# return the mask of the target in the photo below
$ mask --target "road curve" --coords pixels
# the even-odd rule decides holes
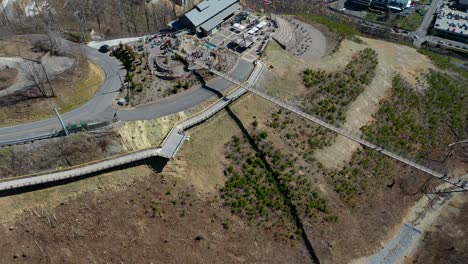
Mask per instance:
[[[74,44],[66,40],[66,44],[71,48],[80,48],[87,57],[102,68],[106,75],[106,79],[96,95],[89,101],[85,104],[72,111],[62,114],[62,117],[67,124],[79,123],[81,121],[94,122],[111,120],[116,112],[112,106],[113,101],[117,94],[120,87],[120,79],[125,75],[125,71],[122,67],[121,63],[115,58],[99,52],[95,49],[87,46]],[[211,89],[222,92],[232,86],[231,82],[217,78],[206,83],[208,88],[197,87],[189,90],[179,95],[173,97],[169,97],[161,101],[134,109],[119,111],[118,118],[125,121],[151,119],[173,114],[190,108],[199,104],[214,95]],[[57,130],[61,130],[60,124],[56,118],[49,119],[8,127],[0,128],[0,142],[10,141],[32,137]],[[237,77],[238,81],[245,81],[253,68],[253,65],[249,62],[241,60],[232,74]]]
[[[78,123],[81,121],[104,121],[112,119],[115,111],[112,107],[113,98],[117,95],[120,84],[119,76],[125,76],[125,71],[122,67],[120,62],[116,58],[103,54],[92,48],[81,45],[78,45],[64,40],[64,44],[71,49],[81,49],[84,55],[102,68],[106,75],[106,79],[96,95],[88,102],[72,111],[65,113],[62,116],[66,123]],[[61,129],[59,122],[56,118],[52,118],[43,120],[14,126],[8,127],[0,128],[0,142],[31,137],[48,132]]]
[[[129,110],[119,111],[118,116],[122,121],[141,120],[158,118],[179,112],[188,109],[201,103],[213,96],[215,96],[215,92],[220,92],[222,93],[233,85],[231,82],[221,78],[216,78],[207,82],[206,87],[198,87],[190,89],[179,95],[169,97],[155,103],[146,105]],[[230,75],[235,79],[240,82],[247,80],[254,67],[252,63],[244,60],[240,60],[236,68]]]

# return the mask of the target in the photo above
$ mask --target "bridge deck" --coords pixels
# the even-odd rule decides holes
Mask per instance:
[[[310,115],[295,107],[282,102],[277,99],[270,96],[253,88],[253,85],[245,85],[240,83],[229,76],[200,63],[194,61],[192,62],[231,82],[265,99],[290,111],[304,118],[347,138],[367,147],[375,150],[382,154],[428,174],[462,189],[468,192],[468,187],[464,181],[458,180],[460,181],[453,180],[448,178],[447,175],[408,159],[390,151],[381,149],[378,145],[361,138],[358,133],[354,133],[326,122],[315,116]],[[179,52],[175,52],[183,57],[187,57],[185,55]]]
[[[31,175],[33,176],[17,179],[4,181],[0,182],[0,191],[13,189],[31,186],[59,181],[87,175],[123,165],[142,160],[159,155],[161,150],[162,149],[152,149],[134,153],[119,157],[106,160],[85,166],[64,171],[42,174],[44,175]]]

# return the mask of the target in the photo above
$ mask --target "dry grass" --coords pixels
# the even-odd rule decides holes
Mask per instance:
[[[0,126],[8,126],[41,120],[53,116],[50,103],[54,103],[62,113],[70,111],[87,102],[93,97],[101,86],[105,79],[105,74],[102,69],[91,61],[84,61],[83,73],[81,75],[75,75],[74,72],[77,69],[60,76],[57,80],[52,81],[52,85],[55,89],[56,97],[47,99],[36,99],[19,103],[13,106],[6,106],[0,107]]]
[[[367,47],[374,49],[378,54],[379,61],[373,81],[355,101],[350,104],[345,114],[346,118],[344,127],[358,131],[363,126],[372,120],[372,115],[378,110],[379,102],[388,96],[393,78],[397,72],[412,84],[416,84],[420,78],[421,74],[434,66],[429,59],[410,47],[373,39],[362,38],[364,43],[360,44],[344,39],[336,52],[321,59],[301,59],[293,56],[275,44],[268,46],[266,53],[266,63],[273,66],[276,77],[269,81],[266,86],[266,92],[283,99],[292,101],[303,94],[305,89],[301,79],[300,73],[307,68],[329,72],[334,72],[343,68],[351,61],[353,54]],[[315,156],[328,168],[340,168],[350,160],[352,155],[361,146],[339,135],[334,144],[326,148]]]
[[[42,52],[32,52],[32,40],[26,37],[16,36],[8,37],[4,39],[0,39],[0,56],[5,57],[21,57],[25,59],[38,60],[45,54]]]
[[[90,100],[96,93],[101,86],[105,79],[105,74],[103,70],[97,65],[91,61],[87,61],[87,69],[85,77],[70,89],[65,90],[58,95],[59,100],[56,102],[59,109],[63,112],[68,112]]]
[[[146,166],[143,165],[103,174],[98,177],[93,177],[62,185],[32,192],[24,193],[19,195],[3,197],[0,198],[0,210],[9,214],[0,214],[0,223],[6,225],[22,215],[25,212],[32,208],[37,208],[41,206],[45,206],[52,208],[64,204],[69,200],[88,192],[101,191],[99,192],[121,190],[125,188],[131,183],[135,181],[143,181],[154,172]]]
[[[272,65],[274,69],[275,78],[268,82],[266,86],[266,91],[271,95],[280,97],[284,99],[292,99],[305,91],[305,89],[299,74],[307,68],[318,70],[324,70],[328,72],[331,72],[344,67],[350,62],[353,54],[365,48],[365,46],[345,39],[341,44],[337,52],[319,59],[302,59],[291,55],[277,44],[273,42],[267,47],[265,60],[268,65]]]
[[[125,150],[130,151],[135,151],[158,146],[176,123],[184,118],[184,114],[182,113],[172,115],[152,120],[144,120],[138,121],[126,122],[124,126],[118,130]]]
[[[226,179],[223,174],[224,167],[228,162],[224,159],[225,144],[231,140],[232,136],[241,134],[240,130],[236,123],[230,118],[226,111],[223,111],[208,122],[202,124],[188,131],[190,137],[190,141],[185,143],[177,159],[171,162],[175,163],[179,166],[169,166],[175,168],[174,175],[182,175],[185,171],[189,176],[189,180],[200,192],[210,192],[219,189],[223,184]],[[269,117],[272,105],[268,102],[253,95],[247,95],[234,103],[231,107],[232,111],[247,125],[254,121],[254,114],[260,119]]]

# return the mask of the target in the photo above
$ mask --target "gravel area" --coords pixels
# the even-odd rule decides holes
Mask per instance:
[[[298,20],[294,19],[289,19],[289,23],[290,22],[294,31],[295,41],[296,45],[288,50],[294,55],[298,57],[308,59],[306,58],[313,59],[320,58],[326,55],[327,51],[327,40],[325,36],[320,31],[308,24]]]
[[[13,57],[2,57],[0,60],[0,68],[8,67],[18,69],[18,74],[17,81],[12,85],[8,88],[0,91],[0,97],[9,95],[15,92],[23,90],[33,85],[34,85],[34,81],[30,80],[27,76],[34,72],[40,82],[46,82],[46,77],[42,68],[40,64],[27,60],[21,58]],[[49,79],[52,80],[56,76],[61,73],[71,68],[75,65],[75,60],[71,58],[67,57],[44,56],[42,60],[42,65],[43,65]]]
[[[409,224],[405,224],[398,235],[398,237],[394,239],[381,251],[378,254],[374,255],[370,258],[369,263],[374,263],[391,264],[396,263],[400,260],[401,256],[405,255],[409,249],[412,242],[417,236],[421,236],[421,233],[416,228]]]

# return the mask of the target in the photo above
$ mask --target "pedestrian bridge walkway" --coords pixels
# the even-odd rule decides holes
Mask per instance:
[[[359,134],[334,125],[326,122],[315,116],[308,114],[293,106],[280,101],[279,100],[253,88],[255,86],[242,84],[225,74],[210,68],[207,66],[194,61],[194,63],[231,82],[246,90],[255,94],[300,116],[307,120],[311,121],[340,135],[356,142],[366,147],[373,149],[382,154],[428,174],[440,180],[444,181],[465,191],[468,191],[468,185],[466,181],[449,178],[446,173],[442,173],[428,167],[415,162],[396,153],[386,150],[382,147],[364,139]],[[178,53],[178,54],[182,56],[184,54]]]
[[[31,175],[11,180],[0,181],[0,191],[4,191],[43,184],[61,181],[79,177],[121,166],[127,164],[143,160],[160,155],[161,149],[157,148],[158,149],[151,149],[132,153],[116,157],[113,157],[109,159],[95,162],[80,166],[76,168],[68,168],[67,170]]]
[[[202,111],[200,113],[177,124],[174,127],[169,134],[163,144],[161,155],[162,156],[170,159],[175,157],[178,151],[183,144],[186,138],[184,130],[188,129],[194,126],[207,120],[223,109],[228,105],[246,93],[248,91],[244,88],[242,88],[237,84],[238,87],[231,93],[227,95]],[[250,86],[254,85],[258,79],[264,69],[264,63],[259,60],[256,65],[249,78],[245,83]]]
[[[174,158],[182,146],[186,138],[184,130],[194,126],[207,120],[235,100],[247,92],[244,88],[237,87],[234,91],[216,102],[199,113],[177,124],[170,132],[159,148],[144,150],[102,160],[59,171],[48,172],[20,177],[20,178],[0,180],[0,192],[10,190],[73,179],[114,168],[124,165],[154,157],[163,157],[169,159]],[[260,61],[254,69],[246,83],[253,85],[258,79],[264,68],[264,64]]]

